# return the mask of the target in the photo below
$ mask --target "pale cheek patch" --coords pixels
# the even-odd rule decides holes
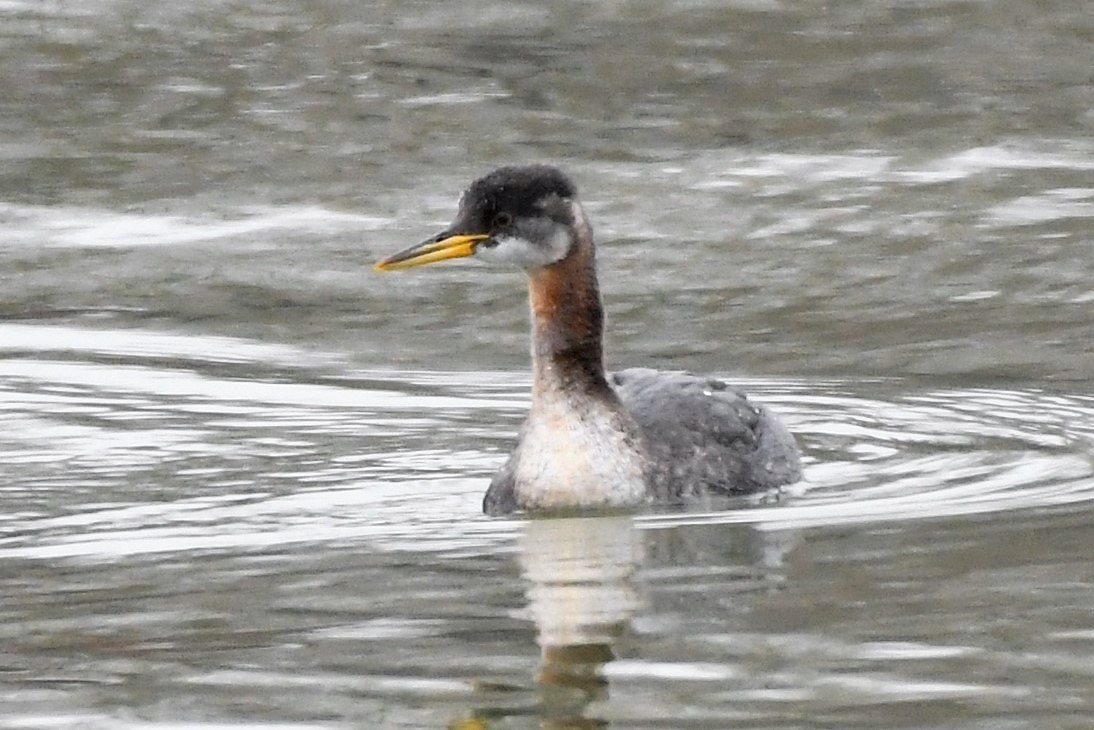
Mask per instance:
[[[479,246],[476,250],[476,257],[492,263],[515,265],[525,269],[542,267],[561,260],[568,253],[571,244],[569,235],[564,229],[554,233],[544,246],[535,245],[523,237],[498,237],[494,246]]]
[[[557,228],[551,237],[548,245],[550,260],[546,263],[553,263],[561,260],[568,255],[573,244],[572,236],[568,230],[563,228]]]
[[[536,247],[524,238],[516,237],[500,237],[495,240],[495,245],[489,246],[479,246],[476,250],[476,257],[492,263],[516,265],[523,267],[534,265],[536,260],[542,256]]]

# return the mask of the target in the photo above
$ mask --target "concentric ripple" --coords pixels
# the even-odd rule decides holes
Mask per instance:
[[[381,549],[450,550],[511,543],[516,523],[479,516],[479,500],[489,475],[504,457],[528,404],[524,373],[375,372],[353,370],[311,353],[228,338],[192,338],[161,333],[6,326],[0,370],[0,409],[8,426],[0,435],[0,460],[4,465],[1,555],[99,558],[190,550],[249,550],[293,542],[362,541]],[[639,525],[652,529],[698,523],[749,523],[765,530],[1054,507],[1094,499],[1094,397],[1034,390],[915,390],[893,381],[867,383],[746,381],[741,385],[783,413],[807,451],[806,481],[780,494],[710,512],[669,512],[643,516]]]

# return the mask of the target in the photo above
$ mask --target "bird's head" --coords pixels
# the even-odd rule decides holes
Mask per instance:
[[[553,167],[536,165],[500,168],[473,182],[461,198],[456,219],[447,229],[423,242],[387,257],[374,264],[377,271],[388,271],[420,266],[448,259],[472,256],[491,262],[510,264],[529,270],[545,267],[565,259],[575,248],[581,231],[588,231],[588,225],[576,200],[576,188],[566,175]]]

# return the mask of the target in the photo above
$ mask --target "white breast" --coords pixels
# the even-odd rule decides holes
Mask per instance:
[[[578,410],[563,397],[539,399],[529,416],[520,445],[515,481],[517,501],[522,508],[560,508],[630,506],[646,502],[647,490],[644,472],[644,457],[633,437],[628,439],[619,415],[600,401],[583,402]]]

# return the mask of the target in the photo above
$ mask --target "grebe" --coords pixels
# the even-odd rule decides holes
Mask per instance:
[[[462,196],[454,223],[438,235],[377,262],[376,271],[393,271],[466,256],[522,267],[527,273],[532,323],[533,386],[531,407],[513,453],[492,480],[482,506],[489,515],[519,510],[629,507],[647,503],[676,503],[710,494],[744,494],[792,483],[800,478],[800,455],[793,436],[773,414],[717,379],[634,368],[606,375],[602,349],[603,319],[592,232],[570,179],[554,167],[538,165],[500,168],[473,182]]]

